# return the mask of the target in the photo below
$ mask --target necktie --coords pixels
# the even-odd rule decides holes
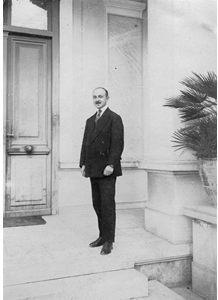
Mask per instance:
[[[100,118],[101,114],[101,110],[99,109],[96,116],[95,123],[97,123],[97,122]]]

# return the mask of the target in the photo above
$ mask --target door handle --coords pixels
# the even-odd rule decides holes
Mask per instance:
[[[31,145],[27,145],[25,146],[25,150],[27,153],[31,153],[33,151],[34,147]]]
[[[7,137],[14,137],[14,134],[9,134],[8,132]]]

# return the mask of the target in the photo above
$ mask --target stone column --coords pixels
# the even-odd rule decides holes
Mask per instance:
[[[198,5],[193,1],[155,0],[147,0],[147,30],[148,34],[146,59],[145,64],[146,76],[144,93],[145,97],[145,126],[146,160],[139,166],[146,169],[148,174],[148,198],[145,209],[145,229],[175,244],[182,243],[188,243],[192,241],[192,224],[190,219],[184,215],[184,206],[191,205],[202,205],[208,203],[206,194],[201,184],[198,172],[198,162],[191,152],[187,152],[181,155],[181,151],[175,152],[171,141],[173,132],[183,126],[175,110],[163,106],[167,97],[178,95],[183,87],[180,83],[185,77],[191,76],[193,72],[204,74],[216,67],[216,35],[215,31],[216,23],[216,1],[211,1],[209,6],[207,1],[199,0]]]

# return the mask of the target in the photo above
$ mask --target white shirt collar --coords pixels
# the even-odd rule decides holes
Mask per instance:
[[[101,108],[101,115],[99,116],[103,116],[102,115],[108,107],[107,103],[105,106]],[[97,112],[99,111],[98,109]]]

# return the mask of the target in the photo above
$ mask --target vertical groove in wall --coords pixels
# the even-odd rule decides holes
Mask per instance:
[[[130,17],[108,14],[108,73],[109,87],[111,92],[111,96],[117,101],[116,108],[122,115],[126,129],[125,132],[125,146],[124,161],[138,161],[143,159],[144,148],[143,141],[143,89],[143,58],[142,19]]]
[[[142,32],[142,51],[143,55],[142,59],[143,63],[143,94],[142,98],[143,98],[142,104],[143,108],[143,125],[144,149],[143,158],[144,162],[147,158],[148,152],[148,142],[147,144],[148,136],[148,115],[149,111],[148,106],[148,95],[149,97],[148,88],[149,88],[148,83],[149,72],[148,71],[148,17],[147,12],[148,6],[147,9],[143,12],[142,27],[143,25]]]

